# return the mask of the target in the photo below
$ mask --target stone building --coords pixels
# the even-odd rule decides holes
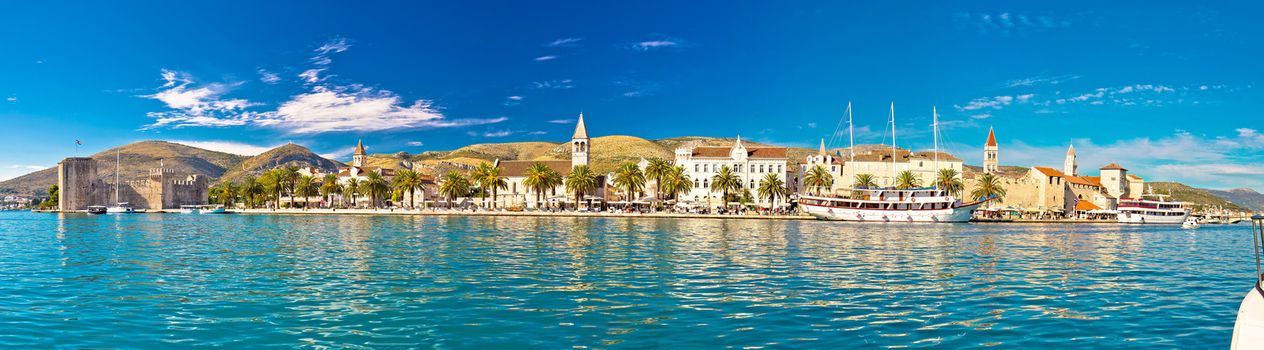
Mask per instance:
[[[534,164],[538,162],[558,173],[564,178],[569,175],[574,167],[582,165],[588,166],[590,158],[589,154],[591,141],[587,132],[583,114],[581,113],[571,140],[568,144],[571,151],[571,160],[503,160],[497,159],[492,163],[495,167],[500,168],[500,176],[504,177],[507,183],[507,189],[498,190],[495,200],[497,207],[510,207],[519,206],[529,208],[536,208],[537,192],[524,184],[527,177],[527,170]],[[540,205],[554,205],[558,203],[569,203],[573,205],[575,195],[568,195],[564,182],[537,195],[541,198]],[[602,184],[587,197],[594,203],[599,203],[604,200],[605,188],[609,176],[603,175],[597,175],[598,184]]]
[[[790,187],[787,174],[787,149],[783,147],[745,147],[739,137],[731,147],[700,146],[691,143],[675,150],[675,165],[682,166],[694,183],[690,191],[680,195],[681,201],[689,201],[697,204],[715,206],[724,205],[721,193],[711,191],[711,180],[721,168],[727,166],[736,174],[743,189],[750,191],[757,206],[771,206],[767,198],[760,198],[757,191],[760,181],[768,174],[774,174]],[[776,205],[787,205],[786,200],[779,200]]]
[[[894,186],[899,173],[909,171],[915,175],[923,186],[932,186],[938,177],[938,172],[943,169],[953,169],[961,176],[964,170],[963,160],[947,153],[926,151],[916,152],[900,149],[880,148],[853,155],[844,153],[827,154],[823,141],[818,154],[806,157],[791,181],[798,189],[801,194],[813,190],[800,185],[810,170],[818,165],[824,168],[833,176],[833,186],[827,191],[834,192],[855,187],[856,174],[870,174],[878,186]]]
[[[97,162],[90,158],[67,158],[58,164],[59,203],[61,211],[86,210],[88,206],[108,206],[127,202],[132,208],[152,210],[175,209],[185,205],[204,205],[208,203],[208,179],[198,175],[177,175],[173,169],[162,167],[151,169],[148,175],[139,179],[119,181],[118,187],[99,178],[97,170]]]

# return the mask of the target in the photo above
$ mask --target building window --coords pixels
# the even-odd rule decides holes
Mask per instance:
[[[694,171],[695,173],[700,171],[699,168],[700,170],[700,166],[699,164],[695,164],[694,169]]]

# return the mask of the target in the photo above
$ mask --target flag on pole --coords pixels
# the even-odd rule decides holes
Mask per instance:
[[[76,145],[82,145],[82,142],[78,139],[75,140]]]

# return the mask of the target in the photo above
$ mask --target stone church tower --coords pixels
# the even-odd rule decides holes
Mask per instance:
[[[994,130],[989,127],[989,134],[984,149],[983,170],[985,174],[995,174],[999,173],[998,145],[995,139]]]
[[[362,141],[363,140],[359,140],[353,156],[353,167],[364,167],[367,156]]]
[[[579,116],[577,125],[571,141],[572,163],[572,168],[581,165],[589,166],[589,137],[587,133],[582,111]]]
[[[1078,176],[1078,172],[1077,155],[1073,145],[1070,145],[1065,157],[1063,172],[1068,176]]]

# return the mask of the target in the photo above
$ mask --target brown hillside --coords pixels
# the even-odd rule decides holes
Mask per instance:
[[[124,180],[135,179],[148,174],[149,170],[161,166],[172,169],[179,174],[195,174],[212,178],[221,177],[231,167],[247,157],[207,150],[165,141],[143,141],[110,149],[91,156],[97,163],[99,177],[112,183],[114,175],[116,151],[121,159],[119,177]],[[0,183],[0,191],[23,194],[46,195],[47,188],[57,182],[56,166],[48,169],[41,170]]]

